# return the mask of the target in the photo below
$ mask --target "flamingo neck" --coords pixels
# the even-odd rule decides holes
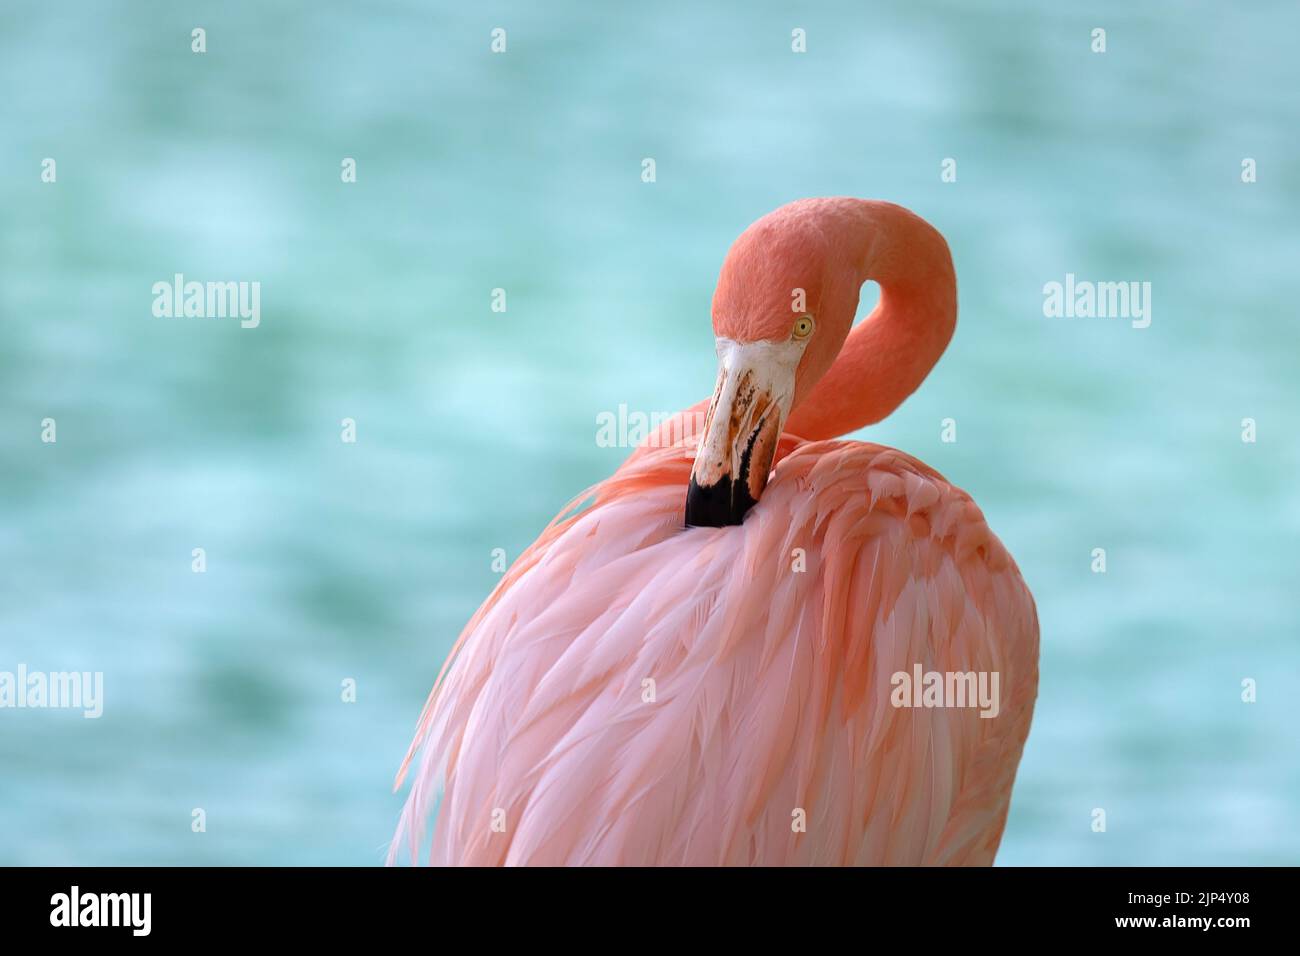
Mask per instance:
[[[867,281],[876,281],[882,290],[878,305],[864,321],[851,330],[831,367],[791,412],[784,431],[808,440],[831,439],[886,418],[918,387],[942,355],[955,329],[957,307],[955,276],[947,244],[938,231],[910,211],[889,203],[864,203],[853,235],[843,239],[858,243],[856,289]],[[857,307],[858,295],[854,291],[849,320]]]

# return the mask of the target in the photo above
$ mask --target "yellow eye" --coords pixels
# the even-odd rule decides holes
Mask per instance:
[[[802,340],[808,338],[814,330],[815,324],[811,315],[803,315],[796,319],[792,332],[793,337],[797,340]]]

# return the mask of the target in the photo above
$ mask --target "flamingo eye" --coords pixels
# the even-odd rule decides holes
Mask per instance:
[[[792,331],[793,338],[797,340],[803,340],[808,338],[813,332],[815,327],[815,323],[811,315],[801,315],[795,322]]]

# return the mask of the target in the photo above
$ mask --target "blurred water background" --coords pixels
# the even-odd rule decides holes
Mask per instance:
[[[709,296],[728,243],[754,218],[795,197],[844,193],[899,201],[934,222],[954,249],[962,310],[952,348],[919,393],[865,438],[909,450],[973,493],[1037,595],[1042,627],[1041,695],[999,863],[1300,863],[1298,372],[1300,368],[1300,116],[1295,4],[926,2],[701,4],[138,2],[127,5],[9,0],[0,11],[0,669],[104,671],[105,714],[0,709],[0,863],[379,863],[401,804],[390,785],[431,682],[456,633],[494,584],[493,548],[515,557],[574,493],[610,473],[627,452],[595,443],[600,412],[685,408],[713,387]],[[262,323],[152,317],[152,285],[180,272],[190,279],[260,281]],[[1152,323],[1043,317],[1042,288],[1066,276],[1152,282]],[[488,51],[493,27],[507,29],[507,54]],[[1258,160],[1258,183],[1241,182],[1242,158]],[[1242,678],[1258,681],[1258,703],[1241,703]],[[808,53],[791,53],[791,29],[806,29]],[[43,158],[57,159],[57,184],[40,182]],[[192,28],[207,29],[207,53],[191,53]],[[1107,549],[1108,573],[1091,573],[1093,548]],[[341,183],[342,158],[356,158],[357,183]],[[1107,29],[1107,52],[1090,51],[1092,28]],[[657,183],[641,182],[642,158],[657,160]],[[340,441],[341,419],[357,421],[357,443]],[[57,420],[57,444],[40,442],[45,417]],[[939,441],[945,417],[957,420],[958,442]],[[1241,442],[1244,417],[1258,421],[1258,442]],[[957,182],[940,182],[945,157],[958,160]],[[207,811],[207,833],[191,833],[192,809]],[[495,287],[507,289],[507,313],[489,309]],[[207,573],[190,571],[195,547],[207,549]],[[1107,833],[1091,832],[1095,807],[1107,810]],[[357,681],[357,702],[340,702],[346,678]]]

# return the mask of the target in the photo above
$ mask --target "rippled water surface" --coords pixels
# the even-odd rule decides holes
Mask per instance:
[[[1041,694],[1000,863],[1300,863],[1297,421],[1300,417],[1300,169],[1296,6],[1270,2],[1235,11],[1211,2],[1065,6],[998,3],[654,4],[605,9],[573,4],[270,3],[69,5],[17,1],[0,7],[0,568],[0,667],[104,672],[104,717],[59,711],[0,710],[0,863],[378,863],[400,807],[389,786],[428,688],[454,636],[492,586],[491,549],[517,555],[573,493],[612,472],[625,452],[596,445],[596,415],[618,407],[670,411],[699,400],[714,384],[709,298],[725,248],[749,221],[793,197],[847,193],[895,200],[931,219],[951,241],[960,283],[960,323],[950,351],[919,393],[865,437],[910,451],[971,492],[1019,562],[1037,598],[1043,632]],[[175,275],[261,282],[261,326],[151,316],[151,286]],[[1078,277],[1152,282],[1152,323],[1043,317],[1042,285]],[[489,30],[507,28],[508,53],[489,53]],[[792,28],[807,30],[808,53],[790,53]],[[1089,32],[1107,28],[1107,53],[1091,53]],[[358,182],[340,183],[342,158],[356,158]],[[1241,183],[1242,158],[1257,159],[1258,183]],[[195,26],[207,29],[207,54],[189,51]],[[506,314],[488,308],[495,287],[509,290]],[[642,158],[656,158],[657,183],[640,182]],[[58,443],[40,442],[42,419],[56,419]],[[57,160],[57,184],[40,182],[43,158]],[[943,158],[958,160],[957,182],[939,181]],[[340,442],[341,419],[357,421],[358,442]],[[957,419],[958,442],[939,441],[945,417]],[[191,833],[192,808],[206,809],[207,833]],[[1257,681],[1258,702],[1240,702],[1242,679]],[[1107,549],[1107,574],[1089,569],[1095,547]],[[1257,420],[1258,442],[1240,441],[1245,417]],[[190,571],[195,547],[207,550],[207,573]],[[1107,833],[1090,830],[1095,807],[1107,810]],[[356,703],[339,701],[346,678],[357,681]]]

